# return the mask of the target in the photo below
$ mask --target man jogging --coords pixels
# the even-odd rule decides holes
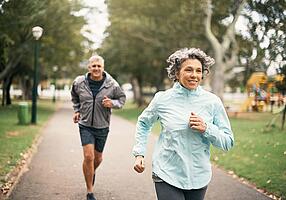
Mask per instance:
[[[83,172],[85,179],[87,190],[87,200],[95,200],[93,192],[93,188],[95,177],[95,171],[102,161],[102,153],[105,145],[109,130],[111,111],[112,108],[119,109],[125,104],[126,96],[116,80],[104,70],[104,59],[100,56],[96,55],[89,58],[88,69],[88,74],[79,76],[73,82],[71,93],[74,112],[73,119],[74,123],[78,123],[84,157],[83,164]]]

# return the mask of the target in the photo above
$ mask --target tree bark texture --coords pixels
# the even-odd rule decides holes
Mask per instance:
[[[140,80],[138,78],[134,77],[131,79],[131,83],[134,96],[134,102],[139,106],[143,105],[144,101],[142,95],[142,90],[141,86],[142,87],[140,83]]]
[[[237,8],[235,9],[234,18],[232,22],[228,26],[225,33],[222,37],[221,43],[211,30],[212,8],[212,0],[206,0],[206,7],[205,12],[206,16],[204,21],[205,31],[206,38],[207,38],[211,45],[213,50],[216,63],[212,71],[213,74],[211,82],[212,87],[212,91],[216,94],[223,100],[224,85],[225,79],[224,77],[225,71],[232,68],[236,65],[237,61],[238,46],[235,37],[235,24],[242,10],[246,0],[241,0],[236,4]]]

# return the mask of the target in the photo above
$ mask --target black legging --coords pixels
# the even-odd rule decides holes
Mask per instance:
[[[185,190],[177,188],[163,181],[161,182],[155,182],[155,186],[157,197],[158,200],[203,200],[207,189],[207,186],[203,187],[204,188],[197,189]]]

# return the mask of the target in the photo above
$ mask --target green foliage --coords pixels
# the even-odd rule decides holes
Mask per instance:
[[[250,31],[251,36],[253,40],[257,44],[256,48],[264,52],[267,51],[269,54],[268,58],[271,60],[275,60],[278,55],[281,55],[284,61],[286,57],[285,45],[286,39],[286,28],[285,24],[286,20],[285,10],[286,6],[286,2],[283,0],[274,0],[276,1],[271,0],[265,1],[259,0],[257,1],[249,1],[249,10],[253,10],[261,16],[259,22],[255,21],[253,17],[246,14],[250,23],[248,24]],[[259,44],[269,38],[269,45],[266,49],[259,46]],[[256,30],[260,30],[259,32]]]
[[[0,80],[4,77],[10,76],[11,73],[15,73],[19,75],[23,78],[25,76],[31,76],[33,64],[34,50],[34,41],[31,31],[33,26],[41,26],[44,30],[41,40],[40,62],[41,68],[40,72],[44,74],[43,78],[51,77],[52,72],[52,66],[57,65],[59,69],[58,74],[72,75],[74,76],[79,70],[79,63],[82,59],[84,55],[84,48],[81,43],[86,40],[79,32],[85,23],[84,19],[73,15],[72,12],[76,11],[80,8],[80,4],[75,0],[70,1],[68,0],[61,1],[47,0],[37,0],[33,1],[17,0],[10,0],[2,4],[2,12],[0,12],[0,44],[6,44],[0,54],[1,61],[0,76]],[[66,71],[61,70],[64,66]]]
[[[114,112],[115,114],[120,116],[130,121],[135,122],[136,122],[137,118],[143,110],[143,108],[138,108],[136,105],[129,101],[127,101],[123,108],[119,110],[113,110],[113,114]]]
[[[279,0],[275,1],[271,0],[263,1],[265,0],[248,0],[246,6],[242,15],[247,22],[247,36],[236,36],[239,43],[239,54],[240,58],[244,58],[244,63],[239,62],[240,66],[245,66],[245,71],[239,73],[233,78],[245,85],[252,72],[258,71],[262,71],[266,72],[268,67],[270,63],[277,60],[277,58],[281,56],[283,61],[285,60],[286,52],[285,54],[286,28],[285,24],[286,18],[285,12],[286,2],[283,0]],[[254,49],[256,52],[256,57],[251,57]],[[212,1],[217,5],[218,1]],[[269,46],[264,46],[268,43],[269,41]]]
[[[111,26],[106,31],[108,35],[102,46],[101,51],[111,72],[125,79],[137,78],[141,87],[148,86],[154,86],[158,89],[162,88],[163,81],[167,74],[165,70],[166,65],[165,61],[169,54],[179,48],[192,46],[199,47],[214,56],[211,46],[205,38],[204,19],[205,1],[185,1],[181,0],[177,1],[173,0],[167,2],[162,0],[148,0],[144,1],[136,0],[107,0],[109,10]],[[244,58],[247,61],[238,63],[240,67],[245,67],[245,71],[232,77],[237,80],[233,82],[234,88],[245,84],[250,75],[254,71],[260,70],[266,71],[268,66],[266,57],[273,61],[279,53],[285,61],[285,1],[281,0],[277,1],[256,1],[248,0],[242,14],[248,21],[247,25],[249,30],[249,38],[236,33],[235,38],[238,44],[238,53],[240,58]],[[216,1],[212,0],[212,5],[213,11],[211,28],[218,41],[222,43],[226,29],[241,1],[227,0]],[[270,44],[268,48],[261,47],[261,43],[267,38],[268,36]],[[251,13],[258,13],[261,17],[258,23]],[[226,60],[231,56],[231,50],[224,55]],[[257,53],[256,59],[250,57],[255,49]],[[230,71],[236,66],[234,65],[226,70]],[[224,24],[223,21],[229,21]],[[262,37],[258,35],[262,33]]]
[[[174,0],[166,2],[162,0],[153,1],[149,0],[143,2],[138,0],[127,1],[119,0],[108,1],[111,25],[106,31],[109,35],[103,44],[101,51],[106,59],[107,65],[112,73],[120,72],[125,75],[129,75],[129,77],[138,79],[140,86],[154,86],[158,89],[163,87],[163,81],[167,74],[165,70],[166,66],[166,59],[170,53],[179,48],[190,46],[208,47],[205,42],[201,42],[204,37],[201,33],[203,28],[198,20],[193,20],[194,14],[202,16],[203,13],[199,2],[191,1],[176,1]]]
[[[43,26],[46,35],[43,37],[42,54],[43,58],[46,63],[46,71],[51,78],[52,74],[52,67],[56,65],[58,66],[58,77],[63,77],[64,75],[69,77],[77,75],[80,71],[79,64],[83,59],[85,55],[84,50],[85,47],[81,44],[86,40],[80,33],[81,29],[85,23],[84,19],[81,17],[77,17],[72,14],[79,5],[75,4],[77,1],[56,1],[50,0],[49,5],[50,9],[47,9],[45,13],[45,18],[49,19]]]

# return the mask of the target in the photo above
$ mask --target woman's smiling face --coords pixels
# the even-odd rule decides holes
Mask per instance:
[[[200,83],[202,79],[203,73],[202,66],[201,62],[197,59],[188,59],[181,63],[181,67],[179,71],[176,76],[181,85],[188,89],[193,90],[197,88]]]

